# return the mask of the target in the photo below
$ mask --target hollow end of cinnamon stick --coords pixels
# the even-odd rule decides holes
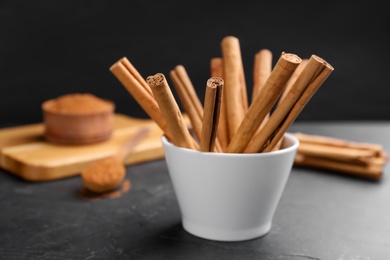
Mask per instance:
[[[224,83],[223,79],[220,77],[212,77],[207,80],[207,87],[216,88],[219,86],[222,86]]]
[[[152,87],[156,87],[160,86],[164,83],[165,77],[162,73],[157,73],[157,74],[150,76],[148,76],[146,80],[149,86]]]
[[[290,62],[291,63],[300,64],[302,61],[302,59],[298,56],[296,54],[283,52],[282,53],[280,58],[284,59]]]
[[[325,65],[329,69],[333,71],[334,69],[332,65],[330,64],[325,60],[317,55],[313,54],[310,56],[315,59],[319,62],[320,62]]]
[[[173,136],[174,144],[181,147],[192,149],[196,149],[196,143],[190,134],[181,112],[177,103],[166,80],[165,75],[161,73],[157,73],[157,74],[147,77],[146,81],[152,90],[155,98],[171,132]]]

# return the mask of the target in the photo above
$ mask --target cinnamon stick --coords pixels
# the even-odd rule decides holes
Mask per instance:
[[[374,180],[378,180],[382,178],[383,172],[383,165],[373,164],[360,165],[358,164],[348,164],[343,162],[337,161],[321,158],[303,155],[298,153],[295,158],[294,165],[299,166],[311,167],[319,169],[332,170],[332,171],[346,173],[352,175]]]
[[[375,152],[375,155],[379,156],[383,151],[384,150],[382,145],[378,144],[367,143],[355,142],[338,138],[316,135],[312,135],[301,133],[294,133],[294,137],[295,135],[301,143],[306,143],[322,145],[338,147],[347,147],[357,149],[366,149]]]
[[[202,105],[201,105],[197,95],[192,84],[189,79],[184,67],[181,65],[177,65],[174,70],[171,70],[169,74],[184,110],[187,114],[189,118],[195,135],[198,140],[200,140],[201,134],[201,129],[203,109]]]
[[[206,152],[214,151],[218,128],[223,91],[223,86],[224,82],[222,78],[218,77],[211,77],[207,82],[205,94],[204,107],[204,112],[202,126],[202,134],[200,144],[200,150]]]
[[[227,115],[227,119],[229,130],[229,139],[233,138],[237,130],[245,115],[248,106],[247,103],[246,86],[244,86],[244,76],[241,53],[239,39],[233,36],[228,36],[222,39],[221,45],[223,62],[224,80],[226,100]]]
[[[236,133],[230,143],[227,149],[227,152],[234,153],[238,153],[243,152],[262,122],[265,117],[269,112],[281,94],[287,82],[301,61],[301,59],[297,55],[283,52],[263,87],[261,89],[259,94],[249,108]],[[226,86],[224,90],[228,90]]]
[[[305,92],[301,96],[292,109],[280,128],[277,131],[274,137],[268,147],[267,147],[262,151],[267,152],[271,151],[277,142],[282,138],[284,134],[297,117],[308,102],[315,93],[321,86],[325,81],[329,75],[333,72],[334,68],[324,60],[323,61],[326,65],[323,70],[314,81],[310,84]]]
[[[210,63],[210,73],[211,77],[223,77],[223,59],[220,57],[213,57],[215,58],[211,58]]]
[[[355,142],[347,140],[325,136],[304,134],[302,133],[293,133],[293,135],[297,137],[300,143],[295,160],[295,165],[335,171],[377,180],[381,178],[383,171],[383,169],[388,159],[387,154],[381,145],[377,144]]]
[[[177,65],[174,69],[170,71],[170,76],[176,91],[182,104],[184,109],[188,115],[189,119],[190,119],[192,128],[197,140],[201,141],[202,129],[202,119],[204,111],[197,94],[191,81],[183,65]],[[222,149],[219,143],[218,138],[215,141],[216,152],[222,152]]]
[[[302,59],[302,61],[295,71],[294,72],[290,79],[287,83],[286,87],[282,93],[281,97],[279,98],[278,105],[285,99],[287,93],[288,93],[298,77],[301,73],[304,67],[308,61],[308,59]],[[282,144],[283,139],[282,137],[272,150],[274,151],[279,150]]]
[[[260,88],[263,87],[266,81],[270,75],[272,70],[272,60],[273,56],[271,51],[267,49],[263,49],[256,53],[255,55],[253,73],[253,79],[254,83],[252,93],[252,102],[254,101],[260,91]]]
[[[254,101],[261,89],[265,84],[266,81],[270,75],[272,71],[272,58],[273,56],[271,51],[267,49],[263,49],[259,51],[259,52],[255,54],[253,74],[253,79],[254,83],[252,93],[252,102]],[[268,120],[270,116],[269,112],[265,117],[257,130],[256,134],[257,133],[261,130]]]
[[[222,151],[225,151],[229,143],[230,138],[229,137],[227,118],[226,98],[226,94],[224,90],[222,93],[222,99],[224,100],[221,104],[219,121],[217,135],[221,148]],[[223,59],[220,57],[216,57],[211,59],[210,64],[210,73],[211,77],[217,77],[224,78],[223,69]]]
[[[194,145],[194,141],[188,130],[187,126],[179,108],[164,75],[162,73],[158,73],[152,76],[148,76],[146,80],[147,83],[150,87],[165,119],[172,134],[176,145],[184,148],[195,149]]]
[[[187,71],[183,65],[178,65],[173,69],[176,71],[177,75],[181,82],[183,87],[184,87],[184,91],[186,91],[187,95],[189,98],[189,100],[200,118],[202,117],[203,112],[203,108],[200,100],[199,99],[194,87],[187,72]]]
[[[368,164],[370,158],[376,157],[376,152],[372,150],[368,150],[358,149],[347,147],[341,147],[326,145],[316,144],[301,142],[298,149],[298,153],[305,154],[303,155],[309,156],[318,157],[326,159],[330,159],[347,163],[362,164]]]
[[[126,57],[123,57],[112,65],[110,68],[110,70],[143,109],[156,123],[164,133],[170,141],[174,142],[172,134],[166,122],[164,117],[161,112],[158,104],[154,98],[150,88],[142,77]]]
[[[288,115],[305,91],[309,89],[309,85],[316,79],[325,68],[327,64],[324,60],[318,57],[319,56],[312,55],[309,60],[307,64],[304,68],[288,91],[284,99],[280,102],[275,110],[270,117],[268,121],[258,134],[253,138],[251,142],[245,150],[245,152],[250,153],[258,152],[259,151],[263,151],[268,144],[269,140],[274,138],[276,132],[283,123],[283,121]]]
[[[308,63],[309,59],[302,59],[302,61],[295,71],[294,72],[290,79],[287,83],[286,87],[281,96],[278,102],[278,104],[282,103],[287,94],[291,89],[291,88],[294,84],[298,77],[302,72],[302,71],[306,65]]]
[[[150,95],[153,95],[151,90],[149,86],[147,84],[145,80],[138,71],[133,65],[127,58],[122,58],[120,61],[122,64],[130,73],[144,88]]]

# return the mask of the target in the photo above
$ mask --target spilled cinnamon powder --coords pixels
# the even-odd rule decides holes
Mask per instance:
[[[124,193],[128,192],[131,188],[131,184],[130,180],[126,179],[122,183],[117,189],[109,192],[101,193],[96,193],[91,191],[86,188],[85,187],[81,189],[79,193],[79,197],[84,200],[92,200],[94,201],[104,199],[113,199],[120,198]]]

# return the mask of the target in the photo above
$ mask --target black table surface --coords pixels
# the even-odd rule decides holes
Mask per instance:
[[[180,212],[164,159],[151,162],[128,166],[126,178],[132,182],[131,189],[117,198],[108,198],[96,200],[86,200],[79,196],[83,187],[81,178],[78,176],[56,181],[36,183],[27,182],[4,170],[0,170],[0,259],[284,259],[375,260],[390,259],[390,189],[388,164],[384,169],[384,175],[381,181],[377,182],[322,170],[293,167],[273,220],[271,231],[263,237],[243,242],[221,242],[202,239],[188,233],[181,227]],[[288,132],[300,132],[342,138],[355,141],[382,144],[387,152],[390,145],[390,122],[355,122],[297,122],[292,125]]]

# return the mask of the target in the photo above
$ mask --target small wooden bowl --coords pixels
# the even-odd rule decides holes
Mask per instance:
[[[91,94],[68,94],[57,98],[45,101],[42,106],[44,116],[45,132],[45,137],[47,141],[62,144],[90,144],[105,141],[111,137],[113,130],[113,119],[115,107],[114,103],[108,100],[101,99]]]

